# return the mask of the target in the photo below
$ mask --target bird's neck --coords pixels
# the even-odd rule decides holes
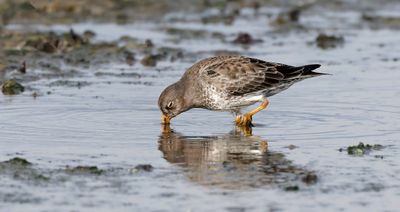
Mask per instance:
[[[183,97],[184,101],[184,106],[189,109],[192,108],[199,107],[201,104],[201,102],[199,102],[199,98],[195,95],[199,92],[195,92],[196,88],[197,88],[201,87],[196,85],[198,82],[189,78],[185,80],[182,79],[176,83],[179,84],[176,86],[182,86],[182,88],[178,90],[182,91],[183,92],[179,94]]]

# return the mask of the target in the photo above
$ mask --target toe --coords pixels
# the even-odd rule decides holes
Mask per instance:
[[[236,125],[241,125],[242,119],[242,118],[239,114],[237,117],[236,115],[235,121]]]
[[[248,127],[253,126],[252,123],[252,116],[248,115],[244,114],[246,115],[240,116],[236,116],[235,121],[236,125],[241,126],[243,126]]]
[[[252,123],[252,117],[248,115],[244,115],[241,119],[240,124],[242,126],[252,126],[251,121]]]

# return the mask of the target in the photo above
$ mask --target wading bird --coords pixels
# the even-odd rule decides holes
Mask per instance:
[[[253,58],[241,56],[218,56],[204,59],[196,63],[186,71],[180,80],[169,86],[161,93],[158,103],[160,109],[162,113],[162,124],[169,124],[172,118],[192,108],[202,108],[215,111],[228,111],[237,115],[235,121],[238,126],[251,126],[252,116],[267,107],[269,103],[267,97],[274,95],[288,88],[295,83],[305,79],[325,74],[312,71],[319,68],[320,64],[313,64],[295,67],[279,63],[269,62]],[[261,102],[260,106],[251,111],[241,115],[241,109],[257,102]]]

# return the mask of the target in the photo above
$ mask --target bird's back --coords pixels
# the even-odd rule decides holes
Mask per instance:
[[[256,97],[260,96],[267,97],[278,93],[286,89],[295,83],[304,79],[321,75],[322,73],[312,72],[321,65],[314,64],[296,67],[278,63],[264,61],[253,58],[238,56],[218,56],[204,59],[195,64],[185,73],[184,77],[189,77],[196,78],[199,82],[201,86],[208,103],[212,103],[214,108],[218,108],[224,110],[235,105],[244,106],[258,101]],[[247,101],[250,97],[251,101]]]

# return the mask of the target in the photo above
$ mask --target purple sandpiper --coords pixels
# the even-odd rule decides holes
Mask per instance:
[[[237,115],[235,121],[238,126],[251,126],[252,116],[267,107],[269,103],[267,97],[274,95],[288,88],[295,83],[307,78],[323,75],[324,73],[313,72],[313,70],[319,68],[320,64],[313,64],[296,67],[279,63],[269,62],[253,58],[241,56],[218,56],[204,59],[196,63],[185,72],[180,80],[166,88],[161,94],[159,98],[158,104],[162,114],[162,124],[169,124],[171,119],[181,113],[193,108],[202,108],[215,111],[228,111]],[[251,111],[241,115],[241,109],[257,102],[261,102],[260,106]]]

